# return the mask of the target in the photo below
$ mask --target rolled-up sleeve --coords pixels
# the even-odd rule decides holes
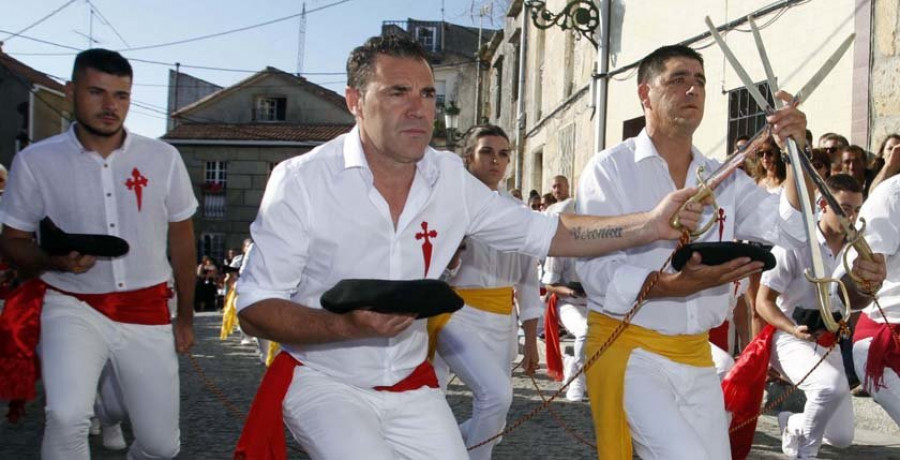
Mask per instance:
[[[282,164],[275,168],[269,181],[256,219],[251,226],[251,233],[254,243],[252,251],[247,256],[244,269],[238,281],[237,288],[238,294],[237,307],[239,311],[257,302],[268,299],[290,299],[299,284],[308,259],[310,239],[307,223],[308,197],[287,168]]]
[[[540,295],[540,285],[537,270],[537,260],[532,257],[521,255],[522,271],[522,275],[515,287],[515,291],[516,299],[519,310],[519,317],[521,322],[538,318],[544,314],[544,304],[541,300]]]
[[[518,252],[542,259],[547,255],[558,225],[559,217],[542,215],[522,205],[518,205],[507,199],[493,192],[472,175],[464,171],[464,199],[468,202],[466,207],[470,212],[470,219],[467,234],[478,238],[496,250],[510,252]]]
[[[625,314],[631,307],[651,270],[646,268],[629,264],[625,251],[616,251],[603,256],[592,258],[580,258],[576,263],[576,270],[587,295],[592,303],[599,304],[605,310],[615,314]],[[625,202],[611,172],[605,169],[595,157],[588,165],[579,181],[576,208],[578,214],[609,216],[626,214],[619,204]]]
[[[788,251],[778,245],[772,248],[772,253],[776,261],[775,267],[763,273],[761,279],[760,283],[779,293],[784,293],[793,279],[797,276],[797,266],[793,251]]]

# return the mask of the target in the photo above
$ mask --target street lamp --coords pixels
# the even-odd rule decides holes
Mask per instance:
[[[446,134],[446,146],[448,150],[452,150],[456,147],[454,137],[458,129],[460,109],[456,104],[455,101],[450,101],[449,106],[445,109],[444,114]]]

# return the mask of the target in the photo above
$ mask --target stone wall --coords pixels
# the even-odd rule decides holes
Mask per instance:
[[[870,152],[876,150],[887,134],[900,132],[900,75],[900,4],[895,0],[874,0],[872,51],[872,66],[870,78],[870,111],[871,121],[869,125]]]

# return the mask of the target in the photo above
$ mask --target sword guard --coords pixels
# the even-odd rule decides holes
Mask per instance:
[[[715,198],[715,193],[708,185],[703,175],[706,172],[704,166],[699,166],[696,173],[698,186],[699,189],[695,195],[690,198],[680,207],[678,212],[672,219],[669,225],[678,230],[685,230],[685,228],[680,222],[678,214],[687,207],[688,204],[695,203],[702,203],[710,197],[712,201],[712,205],[715,209],[719,208]],[[689,233],[692,240],[701,236],[711,229],[716,220],[715,213],[708,222],[699,229]]]
[[[816,285],[817,297],[817,302],[823,321],[827,330],[834,333],[846,334],[846,322],[849,318],[852,312],[850,306],[849,294],[845,285],[841,280],[833,278],[816,278],[810,274],[810,269],[805,269],[804,275],[808,281]],[[844,304],[840,321],[836,321],[832,318],[831,311],[830,293],[827,286],[832,283],[837,284]]]

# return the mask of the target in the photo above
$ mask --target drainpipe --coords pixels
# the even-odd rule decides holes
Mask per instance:
[[[517,122],[515,140],[518,152],[515,158],[515,173],[514,188],[522,189],[522,158],[524,154],[523,144],[524,140],[525,124],[525,81],[527,49],[528,13],[529,6],[525,3],[521,11],[521,26],[518,73],[518,81]]]
[[[605,149],[606,143],[605,136],[607,124],[608,85],[609,81],[608,72],[610,41],[610,30],[611,0],[602,0],[600,4],[600,13],[601,25],[599,41],[597,52],[596,72],[594,76],[595,96],[594,102],[596,111],[595,122],[595,144],[594,153]]]

